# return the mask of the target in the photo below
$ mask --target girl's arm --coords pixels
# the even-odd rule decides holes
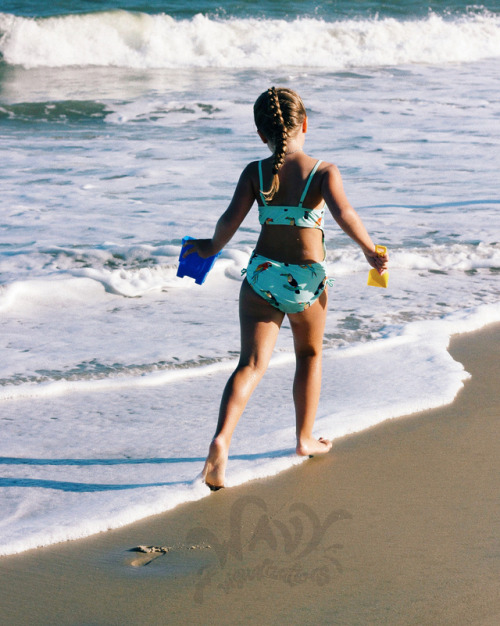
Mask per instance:
[[[344,191],[342,179],[338,168],[334,165],[330,165],[325,170],[321,183],[321,191],[324,198],[334,219],[343,231],[361,247],[369,264],[381,273],[387,269],[388,259],[388,255],[380,256],[375,252],[375,246],[368,233],[361,219],[349,202]]]
[[[203,258],[217,254],[230,240],[238,229],[251,208],[255,200],[255,194],[252,183],[252,177],[251,175],[252,163],[245,168],[241,175],[229,206],[219,219],[216,225],[214,233],[211,239],[200,239],[190,240],[186,246],[186,251],[183,256],[185,257],[195,251]]]

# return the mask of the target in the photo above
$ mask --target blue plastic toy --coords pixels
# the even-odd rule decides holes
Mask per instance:
[[[184,258],[183,257],[186,245],[189,241],[194,239],[193,237],[187,236],[182,239],[182,247],[179,258],[179,264],[177,272],[177,277],[182,277],[186,276],[194,278],[196,283],[200,285],[204,282],[208,273],[211,269],[217,258],[221,253],[221,252],[207,258],[200,257],[196,252],[192,252],[191,254]]]

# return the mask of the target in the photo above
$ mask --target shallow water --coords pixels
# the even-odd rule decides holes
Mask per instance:
[[[339,164],[348,195],[377,242],[389,246],[391,261],[389,289],[366,288],[367,267],[356,247],[327,219],[325,234],[329,271],[336,280],[329,297],[323,391],[316,427],[317,435],[338,437],[392,417],[450,402],[468,374],[446,352],[449,336],[500,319],[499,288],[500,257],[498,200],[500,18],[494,6],[467,12],[462,4],[434,4],[432,14],[405,3],[355,3],[323,3],[319,14],[311,3],[263,3],[256,17],[247,3],[226,4],[223,12],[211,3],[183,3],[182,13],[164,3],[150,4],[146,15],[138,14],[141,5],[122,5],[121,13],[90,13],[91,5],[50,4],[50,8],[9,2],[0,16],[0,126],[3,166],[2,175],[0,267],[0,317],[2,344],[0,367],[0,499],[3,511],[1,553],[6,554],[115,527],[209,493],[197,480],[215,423],[221,391],[238,356],[237,298],[242,274],[260,227],[254,211],[224,251],[202,288],[175,275],[182,236],[209,236],[246,162],[267,156],[252,127],[252,103],[269,84],[286,84],[301,93],[309,113],[310,129],[306,146],[314,156]],[[289,330],[285,322],[272,365],[236,430],[228,472],[228,485],[275,473],[295,463],[292,399],[293,352]],[[183,48],[182,58],[166,44],[175,29]],[[291,36],[301,41],[299,50],[289,48]],[[78,38],[91,36],[92,45],[80,46]],[[55,21],[27,19],[52,14]]]

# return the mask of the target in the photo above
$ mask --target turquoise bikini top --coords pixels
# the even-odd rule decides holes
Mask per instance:
[[[267,205],[261,190],[260,193],[263,205],[259,205],[259,218],[260,224],[281,225],[288,225],[300,227],[322,229],[322,226],[326,203],[319,209],[309,209],[302,206],[313,177],[322,161],[318,160],[311,172],[308,178],[298,206],[289,206]],[[258,161],[260,189],[263,189],[262,161]]]

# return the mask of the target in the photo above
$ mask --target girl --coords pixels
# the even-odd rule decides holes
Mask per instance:
[[[323,229],[323,217],[326,205],[338,224],[361,248],[369,264],[382,274],[387,266],[388,256],[377,256],[374,245],[361,220],[346,198],[340,174],[335,165],[314,159],[303,151],[308,122],[304,106],[299,96],[290,89],[273,87],[260,95],[254,106],[254,117],[258,134],[271,151],[272,156],[262,161],[250,163],[242,173],[229,206],[218,221],[212,239],[191,240],[186,248],[185,257],[195,251],[203,258],[216,254],[228,243],[256,201],[259,206],[260,235],[246,271],[246,278],[241,285],[239,309],[241,333],[241,350],[239,363],[227,383],[222,397],[217,427],[202,474],[206,484],[213,490],[223,488],[230,443],[236,425],[250,397],[268,366],[283,319],[287,314],[293,335],[296,363],[293,393],[296,417],[297,455],[313,455],[327,453],[333,444],[324,438],[315,439],[312,434],[320,394],[322,347],[327,307],[327,275]]]

